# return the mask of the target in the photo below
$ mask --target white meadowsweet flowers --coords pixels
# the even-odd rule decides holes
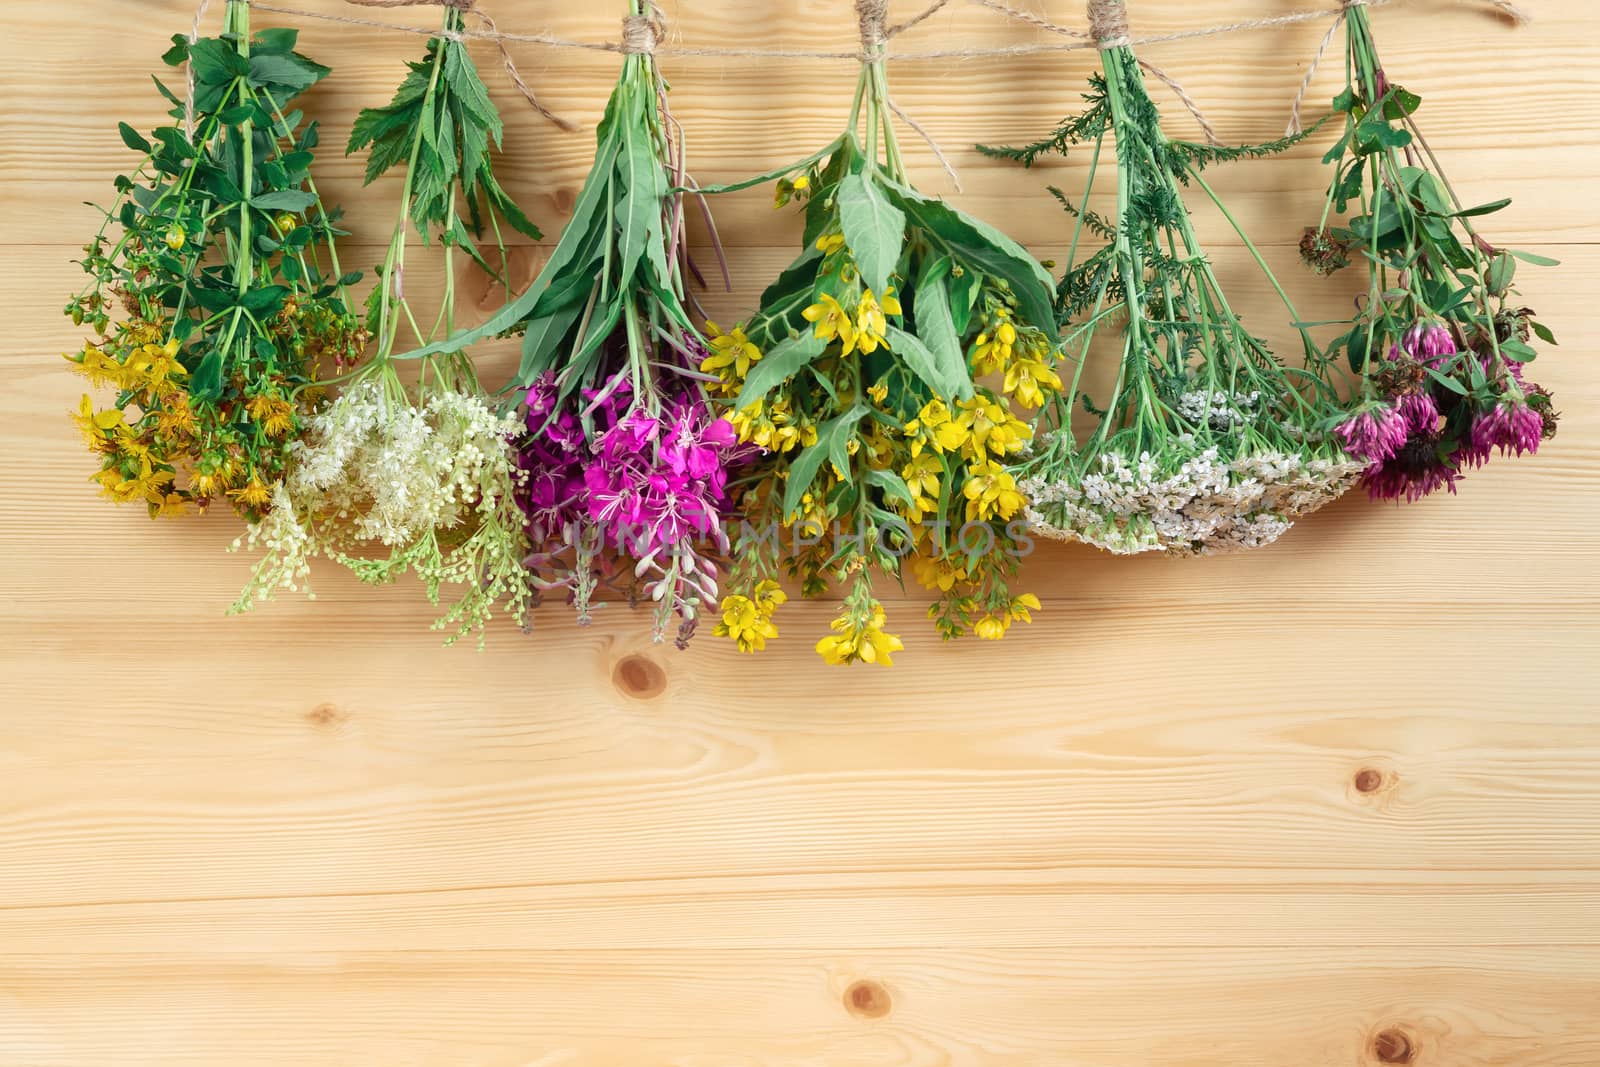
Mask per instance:
[[[465,585],[461,598],[436,625],[464,633],[484,626],[496,601],[504,598],[520,621],[530,595],[522,562],[526,552],[520,512],[514,499],[515,473],[508,437],[519,428],[516,418],[497,415],[479,395],[435,386],[414,405],[389,373],[361,377],[322,410],[306,419],[303,435],[290,447],[288,472],[267,515],[247,530],[243,542],[266,553],[234,610],[241,611],[283,589],[295,590],[305,584],[312,558],[322,555],[346,566],[365,581],[381,584],[414,570],[436,603],[443,583]]]

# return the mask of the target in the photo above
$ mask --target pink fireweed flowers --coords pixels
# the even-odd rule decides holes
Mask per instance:
[[[717,601],[716,565],[704,552],[726,553],[728,541],[723,522],[728,466],[738,452],[735,430],[697,395],[684,394],[660,403],[657,411],[636,400],[627,380],[596,390],[583,390],[576,401],[559,407],[554,371],[542,374],[524,394],[526,432],[514,443],[521,476],[518,495],[534,550],[528,561],[536,586],[545,592],[563,590],[587,623],[599,585],[630,575],[636,587],[628,596],[656,604],[658,639],[672,617],[678,618],[680,645],[692,634],[700,604]]]

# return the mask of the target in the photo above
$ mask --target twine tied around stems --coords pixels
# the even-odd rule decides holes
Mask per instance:
[[[1132,45],[1124,0],[1088,0],[1087,10],[1091,36],[1101,51]]]
[[[1004,0],[963,0],[1016,21],[1071,40],[996,46],[889,51],[887,42],[950,5],[953,0],[933,0],[917,14],[895,25],[886,25],[888,0],[855,0],[861,34],[861,46],[852,52],[786,48],[743,48],[665,44],[664,17],[652,1],[649,16],[628,16],[621,41],[600,42],[572,40],[544,32],[528,33],[503,32],[475,0],[345,0],[352,5],[377,9],[422,6],[448,7],[474,16],[480,26],[457,31],[433,30],[374,19],[331,14],[264,0],[241,0],[253,8],[295,17],[463,42],[478,39],[492,41],[500,52],[508,77],[539,114],[566,131],[577,128],[545,107],[523,80],[506,46],[510,41],[556,48],[618,53],[756,59],[811,59],[869,61],[915,61],[1027,56],[1208,38],[1239,31],[1275,28],[1334,16],[1334,22],[1313,60],[1291,109],[1290,132],[1299,128],[1299,112],[1319,59],[1327,50],[1350,7],[1382,6],[1407,0],[1340,0],[1338,10],[1310,10],[1135,38],[1128,32],[1125,0],[1087,0],[1092,34],[1062,27],[1038,15],[1009,6]],[[1209,122],[1176,79],[1141,57],[1140,66],[1171,88],[1214,144],[1218,142]],[[938,161],[960,188],[952,167],[932,137],[890,100],[890,109],[928,142]],[[1511,0],[1462,0],[1486,5],[1516,25],[1530,21],[1530,16]],[[191,70],[184,115],[192,137],[194,84]],[[195,41],[211,0],[200,0],[190,40]]]
[[[891,37],[919,23],[945,5],[949,0],[937,0],[920,14],[892,28],[887,26],[887,0],[855,0],[861,44],[861,58],[863,62],[879,62],[885,57],[888,42]],[[886,96],[885,102],[891,111],[923,139],[957,191],[964,191],[959,176],[940,145],[926,129],[890,98]]]
[[[1306,73],[1293,99],[1285,132],[1287,136],[1295,136],[1303,131],[1301,109],[1319,65],[1333,42],[1352,8],[1386,4],[1391,0],[1341,0],[1341,7],[1334,14],[1333,20],[1308,65]],[[1484,0],[1493,11],[1507,19],[1516,27],[1532,21],[1532,16],[1510,0]]]
[[[623,20],[622,50],[624,54],[637,55],[653,55],[657,45],[664,35],[664,21],[660,18],[659,9],[652,4],[652,15],[628,15]]]

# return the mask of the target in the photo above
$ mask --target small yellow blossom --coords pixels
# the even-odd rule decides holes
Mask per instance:
[[[815,247],[825,255],[830,255],[846,247],[843,233],[832,233],[819,236],[815,243]]]
[[[238,505],[257,509],[263,508],[271,501],[271,492],[267,486],[261,482],[258,475],[253,475],[247,484],[240,488],[228,490],[227,495],[235,500]]]
[[[120,409],[114,408],[101,411],[95,411],[92,398],[88,394],[84,394],[81,399],[78,411],[73,416],[74,420],[90,445],[98,447],[106,438],[108,434],[125,425],[124,413]]]
[[[186,234],[181,226],[173,225],[167,232],[164,239],[167,246],[170,250],[177,251],[184,246],[186,239]]]
[[[151,518],[164,517],[180,517],[187,512],[187,501],[181,494],[173,492],[166,492],[158,498],[153,497],[146,500]]]
[[[762,353],[747,337],[742,326],[736,326],[725,334],[715,322],[707,321],[706,326],[711,354],[701,363],[701,369],[709,373],[717,373],[725,382],[742,381],[748,374],[750,367],[762,358]]]
[[[925,516],[937,511],[941,487],[940,479],[944,472],[944,466],[938,457],[931,453],[924,453],[914,457],[902,470],[902,476],[912,495],[912,500],[907,509],[907,517],[914,523],[921,522]]]
[[[894,295],[893,287],[888,287],[880,299],[869,289],[865,289],[856,310],[855,327],[858,348],[864,353],[870,353],[886,343],[885,334],[888,325],[886,315],[891,314],[898,316],[902,314],[900,302]]]
[[[1046,392],[1059,392],[1062,387],[1061,379],[1047,364],[1039,360],[1024,358],[1012,363],[1006,370],[1003,387],[1005,393],[1012,396],[1017,402],[1028,408],[1036,408],[1044,403]]]
[[[752,653],[764,649],[767,640],[778,636],[778,630],[771,620],[773,612],[788,599],[777,582],[769,579],[758,582],[752,591],[752,596],[730,595],[721,601],[722,620],[714,628],[714,635],[733,639],[741,652]]]
[[[83,374],[94,384],[122,388],[125,378],[122,365],[103,351],[91,344],[86,343],[83,352],[78,357],[66,356],[74,369]]]
[[[961,410],[958,419],[969,431],[972,458],[982,461],[992,455],[998,457],[1018,453],[1032,437],[1032,431],[1028,424],[1012,415],[1004,406],[993,399],[980,393],[958,405]]]
[[[985,521],[996,516],[1008,521],[1025,505],[1025,499],[1017,487],[1013,476],[997,463],[988,460],[973,467],[962,491],[967,501],[966,516],[969,522]]]
[[[828,663],[837,665],[855,662],[876,663],[892,667],[891,653],[902,650],[904,644],[898,636],[884,632],[882,628],[886,620],[886,613],[876,601],[870,601],[864,611],[848,609],[831,624],[835,634],[823,638],[816,644],[816,650]]]
[[[954,420],[948,407],[941,399],[930,400],[919,412],[918,416],[905,425],[904,432],[911,440],[910,450],[913,457],[919,456],[925,446],[930,446],[937,452],[953,451],[962,447],[968,440],[970,433],[970,424]]]
[[[246,401],[246,409],[252,419],[258,423],[269,437],[282,437],[293,428],[294,406],[287,401],[273,393],[260,393]]]
[[[855,330],[850,316],[831,294],[824,293],[819,296],[818,302],[807,307],[802,311],[802,315],[807,321],[815,324],[814,336],[829,342],[836,338],[842,343],[842,355],[848,355],[855,349],[856,341]]]
[[[958,582],[965,581],[968,576],[967,569],[948,559],[919,556],[913,560],[913,570],[916,580],[928,590],[949,593]]]

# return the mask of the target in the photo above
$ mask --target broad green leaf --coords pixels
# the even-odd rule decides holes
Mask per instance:
[[[972,389],[970,381],[956,382],[940,364],[939,358],[917,337],[891,324],[887,328],[885,336],[890,348],[935,395],[946,400],[962,394],[963,385],[966,395],[971,395]]]
[[[200,362],[191,373],[189,381],[189,391],[195,397],[202,400],[215,400],[221,393],[223,355],[220,350],[211,350]]]
[[[913,221],[939,239],[956,262],[968,269],[975,269],[1008,282],[1017,299],[1024,321],[1052,333],[1055,321],[1053,306],[1054,281],[1042,265],[1018,243],[982,221],[967,215],[941,201],[926,198],[909,188],[892,183],[888,186],[893,197]]]
[[[1506,249],[1507,254],[1536,266],[1559,266],[1560,260],[1516,249]]]
[[[215,87],[228,84],[235,78],[249,74],[249,62],[240,55],[232,44],[216,38],[202,38],[188,48],[188,58],[197,83]]]
[[[819,430],[819,442],[825,439],[828,449],[828,457],[840,478],[847,484],[853,484],[854,480],[851,471],[850,455],[848,445],[854,425],[868,413],[869,409],[863,405],[857,405],[848,412],[830,421],[826,428],[827,432],[825,438]]]
[[[960,337],[952,314],[950,294],[948,288],[951,263],[947,257],[938,257],[926,266],[918,279],[914,295],[914,312],[917,336],[926,346],[932,357],[934,371],[939,385],[934,386],[936,392],[942,399],[965,398],[972,396],[972,383]]]
[[[851,427],[866,413],[866,407],[857,407],[818,427],[818,442],[802,450],[790,465],[783,501],[783,510],[785,517],[795,512],[814,481],[823,461],[834,457],[837,452],[843,452],[845,461],[842,465],[834,458],[848,482],[848,440]]]
[[[866,474],[866,482],[882,489],[890,496],[901,500],[909,505],[913,503],[914,497],[903,478],[898,474],[890,470],[883,470],[873,469]]]
[[[298,30],[290,28],[271,28],[257,31],[254,36],[251,47],[252,54],[269,55],[285,55],[293,52],[298,40]]]
[[[659,240],[662,201],[670,188],[643,107],[655,105],[653,98],[646,102],[632,100],[633,93],[619,88],[618,110],[615,119],[622,141],[617,157],[617,176],[622,195],[619,212],[618,256],[614,268],[619,285],[628,285],[647,244],[654,234]]]
[[[1481,216],[1496,212],[1510,205],[1512,201],[1509,197],[1451,213],[1451,217],[1463,218]]]
[[[523,342],[522,361],[510,387],[528,386],[541,374],[553,365],[557,353],[581,314],[582,306],[572,305],[550,315],[539,318],[529,323]]]
[[[126,146],[135,151],[147,153],[152,151],[152,145],[129,124],[121,121],[118,126],[120,136]]]
[[[737,411],[765,398],[766,394],[820,357],[827,347],[827,342],[815,336],[814,330],[808,329],[780,342],[764,354],[762,359],[752,366],[734,406]]]
[[[905,242],[906,214],[889,201],[873,177],[852,172],[841,179],[836,196],[843,235],[868,288],[881,295],[888,286],[890,274]]]
[[[297,92],[304,90],[326,77],[331,72],[329,68],[298,55],[257,54],[251,56],[248,62],[248,82],[255,86],[279,86]]]
[[[304,190],[281,190],[259,194],[250,200],[251,207],[266,211],[283,211],[302,212],[316,203],[316,195]]]
[[[552,283],[567,266],[588,238],[592,227],[608,228],[610,219],[595,214],[615,161],[617,145],[610,137],[602,136],[597,147],[596,163],[577,198],[572,215],[548,261],[530,288],[478,327],[459,332],[452,336],[393,358],[416,359],[442,353],[458,352],[477,342],[512,330],[526,317]]]

